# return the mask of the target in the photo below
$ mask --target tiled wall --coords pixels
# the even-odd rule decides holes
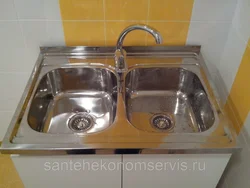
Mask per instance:
[[[163,45],[185,45],[187,37],[189,25],[191,17],[193,4],[193,0],[135,0],[86,0],[78,1],[80,0],[60,0],[60,5],[66,44],[69,45],[101,45],[114,46],[119,35],[122,30],[129,25],[137,23],[147,24],[158,29],[165,39]],[[153,38],[142,31],[136,31],[129,34],[124,43],[126,45],[150,45],[155,44]]]
[[[0,92],[0,140],[2,140],[9,123],[22,94],[24,88],[29,77],[39,52],[39,46],[48,45],[65,45],[59,6],[57,0],[0,0]]]
[[[224,175],[224,179],[222,179],[221,186],[224,188],[236,188],[234,187],[245,188],[250,187],[250,181],[249,177],[250,171],[250,123],[250,83],[249,85],[250,77],[250,0],[239,0],[236,9],[235,13],[229,33],[227,42],[221,60],[219,68],[221,75],[223,78],[227,89],[230,93],[229,96],[225,102],[226,103],[225,108],[228,112],[232,120],[239,135],[239,140],[241,144],[242,150],[241,152],[234,155]]]

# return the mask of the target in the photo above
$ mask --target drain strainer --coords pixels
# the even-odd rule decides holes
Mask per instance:
[[[74,115],[69,119],[68,124],[69,128],[75,132],[84,132],[90,129],[94,124],[94,120],[92,116],[90,114],[86,113],[79,113]]]
[[[172,116],[170,116],[163,114],[158,114],[154,115],[151,119],[151,123],[152,127],[158,130],[163,131],[167,131],[171,130],[174,126],[174,123],[171,117]]]

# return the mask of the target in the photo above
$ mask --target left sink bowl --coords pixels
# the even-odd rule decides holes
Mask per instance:
[[[33,97],[27,117],[29,126],[34,130],[40,132],[54,134],[68,134],[79,133],[85,134],[99,132],[109,127],[114,121],[116,115],[117,93],[117,80],[115,74],[108,70],[103,68],[85,68],[60,68],[52,70],[47,73],[41,78]]]

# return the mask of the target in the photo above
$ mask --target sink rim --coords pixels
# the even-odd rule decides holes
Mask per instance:
[[[236,137],[235,130],[231,127],[227,117],[222,112],[220,115],[221,122],[220,127],[226,129],[223,135],[216,133],[213,135],[208,135],[190,136],[186,134],[176,139],[180,134],[166,137],[165,141],[159,142],[160,146],[153,146],[153,141],[148,142],[149,137],[145,136],[146,135],[139,137],[140,143],[135,140],[127,143],[120,141],[126,137],[112,136],[108,140],[104,137],[95,143],[96,142],[86,142],[80,137],[69,137],[63,141],[57,138],[57,142],[50,142],[46,140],[41,140],[47,138],[38,133],[34,134],[35,131],[26,130],[25,135],[17,136],[15,137],[17,130],[23,128],[21,124],[15,124],[21,121],[29,100],[27,100],[32,93],[29,91],[35,88],[34,87],[39,76],[38,72],[40,71],[42,65],[48,63],[48,59],[63,57],[66,59],[71,57],[80,58],[88,57],[95,58],[113,58],[113,53],[116,47],[42,47],[37,61],[18,106],[3,140],[0,150],[2,153],[31,154],[70,154],[69,151],[77,151],[81,152],[90,150],[101,151],[100,154],[108,154],[111,152],[116,155],[115,150],[121,148],[140,148],[140,154],[164,154],[177,152],[178,153],[231,153],[238,150],[236,143]],[[209,73],[206,67],[203,59],[200,53],[200,46],[173,46],[175,47],[164,46],[154,47],[151,46],[147,47],[125,47],[128,57],[150,57],[159,58],[159,56],[163,56],[166,58],[173,57],[192,58],[197,59],[198,63],[204,71],[206,78],[209,77]],[[104,67],[114,71],[114,67],[111,65],[97,63],[99,67]],[[81,65],[91,66],[94,63],[81,63]],[[60,63],[60,66],[68,66],[68,62]],[[122,107],[122,96],[120,96],[118,101]],[[115,123],[117,126],[117,122],[123,118],[115,118]],[[56,61],[50,65],[55,67]],[[125,127],[126,126],[131,124],[124,122]],[[211,84],[210,77],[207,82]],[[74,66],[80,66],[80,64],[75,64]],[[218,96],[215,96],[216,102]],[[130,70],[134,67],[131,65]],[[32,132],[32,136],[28,134]],[[118,141],[118,143],[112,142],[114,141]],[[40,141],[37,137],[41,138]],[[72,141],[70,143],[66,141]]]

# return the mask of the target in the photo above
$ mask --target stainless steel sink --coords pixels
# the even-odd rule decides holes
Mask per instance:
[[[105,129],[112,124],[116,115],[117,91],[116,93],[117,85],[116,77],[113,73],[106,69],[98,68],[58,68],[47,73],[42,77],[37,87],[36,91],[32,100],[28,115],[28,125],[34,130],[39,132],[55,134],[63,134],[82,133],[84,134],[97,132]]]
[[[203,132],[212,127],[215,122],[215,116],[207,94],[198,76],[194,73],[183,68],[173,67],[154,67],[150,68],[135,68],[128,73],[126,77],[126,105],[127,117],[132,125],[141,130],[153,132],[164,132],[166,131],[172,133],[192,133]]]
[[[160,33],[155,29],[146,25],[135,24],[124,29],[119,36],[115,47],[42,47],[38,59],[2,144],[2,151],[8,153],[46,153],[67,154],[78,153],[89,154],[98,153],[102,154],[155,153],[197,153],[201,152],[196,148],[203,149],[206,153],[210,148],[213,153],[223,149],[227,150],[235,146],[235,133],[223,112],[219,100],[200,52],[200,46],[186,46],[130,47],[124,47],[123,42],[129,32],[136,30],[141,30],[147,32],[153,36],[157,44],[161,44],[163,39]]]
[[[125,53],[121,54],[117,53],[118,60],[114,63],[114,55],[115,47],[43,47],[21,100],[14,115],[4,139],[0,150],[4,153],[29,154],[93,154],[140,153],[144,154],[165,153],[205,153],[231,152],[235,146],[235,133],[231,126],[220,105],[219,98],[213,85],[208,76],[209,75],[201,55],[199,46],[170,47],[163,46],[159,47],[124,47]],[[120,55],[127,56],[123,60]]]

